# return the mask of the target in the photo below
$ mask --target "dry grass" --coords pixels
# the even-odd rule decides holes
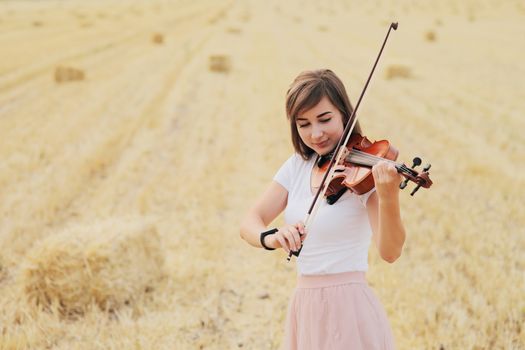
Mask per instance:
[[[402,192],[402,211],[409,236],[402,256],[393,266],[380,261],[374,248],[370,250],[369,280],[387,310],[399,349],[525,349],[525,208],[523,86],[522,46],[516,44],[524,35],[525,8],[519,1],[497,2],[454,1],[438,2],[304,2],[128,1],[61,1],[1,1],[0,123],[0,349],[279,349],[284,318],[295,275],[294,264],[285,262],[285,253],[254,250],[239,239],[238,222],[292,150],[283,105],[287,86],[301,70],[328,66],[342,77],[355,104],[391,20],[399,21],[399,29],[392,33],[360,109],[363,128],[371,139],[389,139],[407,163],[416,155],[431,163],[434,186],[412,197]],[[90,74],[81,84],[57,84],[48,75],[65,62]],[[211,74],[210,57],[218,54],[236,64],[225,74]],[[378,72],[399,64],[418,79],[390,78]],[[160,51],[152,42],[152,33],[161,33],[166,38]],[[423,34],[436,25],[439,40],[427,41]],[[158,256],[164,258],[163,278],[155,280]],[[151,244],[163,250],[148,257],[142,247]],[[42,306],[27,302],[27,293]],[[98,275],[86,267],[96,263]]]

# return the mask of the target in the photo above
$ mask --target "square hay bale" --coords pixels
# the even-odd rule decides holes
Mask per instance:
[[[427,31],[425,34],[425,40],[429,42],[433,42],[436,41],[436,35],[434,31]]]
[[[231,61],[229,56],[225,55],[211,55],[209,58],[209,69],[214,72],[219,72],[226,73],[230,71],[231,67]]]
[[[153,290],[155,284],[162,276],[164,259],[159,236],[154,225],[142,221],[120,220],[114,219],[96,223],[73,226],[37,242],[33,248],[26,255],[19,272],[18,283],[29,304],[39,310],[57,309],[61,316],[72,318],[83,315],[91,305],[97,305],[101,310],[113,311],[124,305],[131,305],[147,292]]]
[[[59,83],[71,81],[80,81],[85,79],[85,74],[83,70],[78,69],[70,67],[63,66],[59,66],[55,68],[55,71],[54,76],[55,82]]]
[[[0,284],[2,283],[4,279],[7,275],[7,270],[2,260],[2,258],[0,255]]]
[[[241,28],[237,27],[228,27],[226,30],[227,33],[234,34],[240,34],[242,32]]]
[[[389,65],[386,70],[385,77],[387,80],[391,80],[397,78],[401,78],[408,79],[412,77],[412,72],[410,68],[410,67],[403,65]]]
[[[164,42],[164,37],[163,35],[159,33],[155,33],[152,37],[152,42],[156,44],[163,44]]]
[[[245,12],[241,14],[239,18],[240,18],[241,21],[245,22],[249,22],[251,18],[251,14],[249,12]]]

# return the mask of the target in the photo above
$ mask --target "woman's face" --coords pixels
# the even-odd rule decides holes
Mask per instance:
[[[306,111],[299,114],[296,119],[296,124],[299,135],[304,143],[318,154],[323,155],[328,153],[334,149],[338,142],[344,130],[342,116],[338,109],[329,100],[325,95],[317,105]]]

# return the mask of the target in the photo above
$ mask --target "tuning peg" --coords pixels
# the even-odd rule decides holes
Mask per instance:
[[[423,171],[426,172],[431,168],[431,164],[427,164],[424,168]]]
[[[422,185],[417,185],[411,193],[410,195],[412,196],[418,191],[421,186]]]
[[[417,157],[413,158],[413,164],[411,168],[413,169],[417,166],[421,165],[422,161],[421,158]],[[400,185],[399,188],[402,189],[406,188],[407,185],[409,180],[407,177]]]

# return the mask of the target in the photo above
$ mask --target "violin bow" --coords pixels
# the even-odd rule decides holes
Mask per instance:
[[[330,162],[317,192],[305,218],[304,223],[305,229],[310,225],[314,218],[318,208],[321,202],[318,198],[324,198],[327,188],[326,183],[328,178],[332,179],[335,171],[334,165],[338,164],[344,153],[344,147],[340,147],[347,144],[358,119],[356,113],[374,72],[392,29],[397,30],[398,26],[397,22],[389,24],[390,25],[378,55],[355,107],[339,141],[331,157]],[[291,256],[294,255],[298,257],[302,249],[303,245],[300,248],[297,252],[291,251],[288,256],[287,261],[291,261]]]

